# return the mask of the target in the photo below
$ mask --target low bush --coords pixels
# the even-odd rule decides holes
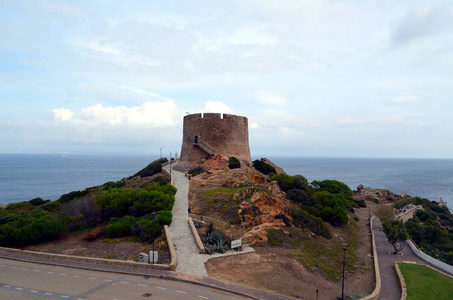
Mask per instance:
[[[112,182],[113,181],[108,182],[103,185],[103,189],[107,190],[108,189],[117,188],[121,188],[125,186],[126,184],[126,183],[123,179],[122,181]]]
[[[240,168],[241,166],[241,164],[239,160],[235,157],[230,157],[229,160],[229,168],[231,169]]]
[[[294,225],[300,227],[305,228],[311,231],[317,235],[319,235],[329,239],[333,237],[330,231],[324,223],[320,217],[316,217],[301,209],[297,208],[298,209],[293,209],[292,213]]]
[[[358,207],[363,207],[361,208],[367,207],[366,203],[364,199],[359,199],[361,200],[353,200],[356,205],[357,203]]]
[[[253,163],[254,168],[260,172],[266,175],[268,175],[272,173],[276,174],[276,171],[274,167],[260,160],[254,160]]]
[[[193,176],[197,176],[195,175],[205,172],[204,168],[200,167],[195,167],[197,168],[193,168],[188,171],[188,174]]]
[[[118,218],[111,218],[110,220],[110,224],[106,227],[105,232],[106,237],[112,238],[116,237],[120,237],[129,235],[133,232],[131,232],[132,226],[136,224],[137,222],[136,218],[135,218],[131,216],[126,216],[120,219]]]
[[[31,200],[30,199],[29,203],[34,206],[39,206],[44,204],[50,202],[50,200],[44,200],[41,198],[35,198]]]
[[[139,177],[146,177],[151,176],[158,173],[162,172],[162,164],[169,161],[168,160],[167,158],[161,158],[157,160],[156,160],[151,163],[146,167],[135,174],[131,177],[141,176]]]
[[[84,190],[82,191],[73,191],[69,193],[62,195],[57,201],[61,203],[64,203],[69,202],[75,199],[80,198],[88,194],[89,192],[88,190]]]

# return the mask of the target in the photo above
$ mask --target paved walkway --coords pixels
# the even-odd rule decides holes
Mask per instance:
[[[204,257],[207,255],[200,254],[193,237],[188,224],[188,196],[189,184],[188,180],[183,173],[173,169],[176,163],[172,163],[172,173],[174,181],[174,185],[177,189],[174,206],[172,210],[173,218],[172,224],[169,227],[176,248],[178,264],[176,270],[178,272],[187,274],[204,276],[208,276],[204,263],[207,259]],[[169,165],[167,165],[163,168],[169,170]]]
[[[174,206],[172,210],[173,218],[172,224],[169,226],[173,241],[176,247],[178,264],[176,270],[177,272],[186,274],[204,276],[208,276],[204,263],[209,259],[221,256],[237,255],[237,252],[232,251],[228,251],[223,254],[216,253],[211,255],[203,254],[199,254],[199,250],[195,243],[193,235],[188,224],[188,198],[189,182],[184,173],[174,170],[173,167],[178,163],[172,163],[172,173],[174,181],[174,185],[177,189]],[[244,247],[240,254],[242,254],[255,251],[250,247]],[[169,171],[169,164],[163,167]]]
[[[414,254],[412,250],[407,244],[401,252],[403,255],[393,255],[394,249],[392,245],[388,243],[384,233],[381,229],[381,223],[380,219],[376,218],[373,221],[373,227],[375,235],[376,247],[378,257],[380,272],[382,287],[379,299],[382,300],[392,300],[401,298],[401,290],[398,278],[393,264],[394,262],[411,261],[423,265],[431,265]]]

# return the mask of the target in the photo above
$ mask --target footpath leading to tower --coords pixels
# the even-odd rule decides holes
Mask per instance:
[[[189,184],[188,180],[183,173],[175,170],[173,168],[177,163],[172,163],[172,166],[173,185],[177,188],[177,192],[175,196],[175,203],[172,210],[173,218],[172,224],[169,226],[173,241],[176,247],[177,257],[178,262],[176,270],[177,272],[194,275],[208,276],[204,263],[207,259],[206,255],[200,254],[193,237],[188,224],[188,194]],[[170,170],[170,165],[162,167],[168,171]]]

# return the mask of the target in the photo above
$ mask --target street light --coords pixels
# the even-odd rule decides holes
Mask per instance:
[[[24,219],[24,211],[22,207],[21,212],[21,251],[25,250],[24,249],[23,235]]]
[[[347,245],[347,243],[342,243],[343,249],[343,267],[342,284],[342,293],[341,300],[344,300],[344,287],[345,271],[345,253]]]
[[[154,235],[155,229],[154,222],[155,224],[155,219],[157,214],[156,212],[152,212],[151,214],[152,224],[152,233],[153,245],[153,249],[152,256],[153,256],[152,260],[152,264],[156,263],[155,262],[154,258],[155,256],[154,239],[155,241]]]

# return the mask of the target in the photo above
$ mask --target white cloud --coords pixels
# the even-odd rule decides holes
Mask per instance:
[[[61,121],[68,121],[72,120],[74,114],[73,113],[70,109],[62,108],[58,108],[60,109],[53,109],[53,113],[56,120]]]
[[[222,113],[232,114],[233,112],[233,110],[225,104],[223,102],[217,101],[209,101],[205,103],[205,108],[204,106],[203,112]]]
[[[262,90],[254,93],[254,96],[260,103],[272,105],[283,105],[287,103],[288,99],[272,91],[266,90]]]
[[[250,124],[249,127],[253,129],[258,129],[262,128],[258,123],[254,122]]]
[[[119,106],[104,107],[102,104],[93,105],[82,109],[78,114],[74,114],[71,110],[65,108],[55,109],[53,111],[55,119],[59,121],[64,121],[73,123],[77,125],[81,125],[96,126],[102,124],[114,126],[141,125],[155,127],[171,126],[178,123],[178,118],[180,114],[177,109],[176,104],[171,100],[163,100],[165,101],[146,102],[139,106],[131,107],[127,107],[123,105]]]
[[[398,96],[391,99],[391,102],[397,104],[412,104],[417,103],[419,102],[419,98],[415,96]]]

